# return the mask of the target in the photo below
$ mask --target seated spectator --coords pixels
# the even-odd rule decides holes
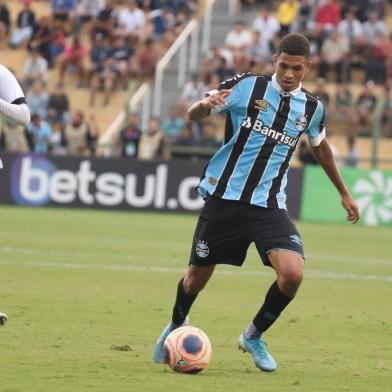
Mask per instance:
[[[59,124],[55,124],[52,129],[52,134],[50,138],[50,142],[49,151],[50,154],[56,156],[65,156],[67,153],[66,143],[64,137],[64,133],[62,128]]]
[[[155,43],[151,38],[147,38],[144,43],[142,47],[138,51],[134,57],[133,66],[133,72],[139,77],[148,79],[154,76],[157,63],[159,58],[159,54],[156,48]]]
[[[130,38],[133,44],[137,43],[139,38],[142,36],[146,21],[144,12],[138,7],[135,0],[127,0],[127,6],[119,11],[118,18],[118,28],[116,31],[116,35],[119,35],[125,38]]]
[[[121,37],[117,37],[113,43],[113,47],[110,53],[110,57],[112,60],[111,70],[115,73],[118,80],[122,83],[123,89],[126,89],[128,85],[128,80],[130,72],[131,58],[134,53],[134,49]]]
[[[59,61],[59,80],[58,85],[63,86],[64,84],[64,76],[67,68],[71,67],[77,70],[78,74],[78,81],[77,86],[82,86],[84,75],[85,68],[84,63],[87,51],[86,47],[81,43],[78,36],[74,36],[71,43],[67,43],[65,46],[64,53],[60,56]]]
[[[48,80],[48,63],[45,58],[40,55],[38,49],[32,49],[29,56],[26,60],[24,65],[24,69],[23,86],[28,90],[34,82],[38,81],[45,85]]]
[[[363,32],[364,36],[369,44],[374,44],[377,38],[384,35],[388,33],[387,27],[384,21],[379,19],[378,13],[374,11],[368,12],[368,17],[367,21],[363,25]]]
[[[365,86],[357,101],[355,110],[356,116],[355,120],[358,127],[358,131],[357,134],[361,136],[371,136],[372,132],[372,128],[374,123],[374,117],[377,100],[374,89],[374,84],[372,81],[368,81]]]
[[[318,5],[316,12],[316,22],[322,29],[324,33],[328,33],[336,29],[340,21],[341,13],[341,8],[339,4],[336,0],[327,0]]]
[[[93,155],[95,149],[94,145],[98,134],[98,130],[94,116],[90,117],[90,125],[85,121],[83,111],[79,110],[73,113],[71,121],[65,126],[64,133],[64,138],[67,149],[67,155],[80,156]]]
[[[51,18],[47,16],[43,16],[35,26],[31,39],[27,47],[31,50],[37,50],[43,58],[47,61],[49,66],[50,57],[49,44],[51,39],[52,33],[52,22]]]
[[[176,18],[172,11],[171,11],[169,7],[162,8],[157,8],[149,12],[147,16],[150,26],[149,31],[149,35],[158,40],[162,40],[168,28],[175,28],[176,24]]]
[[[341,36],[345,37],[349,40],[351,45],[357,45],[362,44],[363,38],[363,27],[361,23],[355,16],[354,12],[347,12],[344,19],[340,21],[338,26],[338,30]]]
[[[138,126],[138,118],[136,113],[128,113],[127,120],[124,126],[120,131],[119,136],[119,143],[121,150],[121,156],[126,157],[138,157],[138,151],[141,134],[141,130]]]
[[[271,12],[267,7],[263,7],[260,11],[258,15],[255,19],[253,23],[253,29],[258,32],[259,32],[261,37],[265,40],[266,45],[268,45],[271,51],[274,42],[277,40],[280,29],[280,25],[278,20]]]
[[[304,165],[310,164],[313,165],[317,165],[318,163],[314,157],[309,146],[308,142],[304,140],[300,140],[300,142],[298,148],[298,153],[297,151],[299,161]]]
[[[370,55],[366,58],[366,68],[365,81],[371,80],[377,83],[384,84],[387,78],[387,69],[388,65],[392,60],[392,43],[389,37],[385,34],[378,37],[375,42],[371,49]]]
[[[203,82],[199,80],[199,76],[196,73],[192,75],[192,79],[184,85],[179,101],[181,106],[183,110],[187,110],[191,105],[200,100],[204,98],[204,93],[205,95],[206,90],[205,86]]]
[[[176,139],[184,125],[184,118],[180,115],[179,110],[175,107],[173,107],[170,112],[170,116],[163,121],[162,126],[162,130],[167,137],[172,141]]]
[[[26,96],[26,102],[29,108],[31,113],[34,114],[34,113],[38,114],[41,119],[45,120],[47,115],[48,102],[49,96],[44,90],[43,85],[41,81],[38,80],[33,83],[31,90]]]
[[[73,19],[75,13],[76,5],[76,1],[74,0],[51,0],[51,5],[52,15],[54,19],[54,20],[58,20],[64,22],[70,20],[68,19]]]
[[[344,160],[344,165],[346,166],[353,167],[357,167],[359,162],[360,156],[360,151],[358,147],[356,145],[356,140],[354,136],[351,135],[347,137],[347,147],[348,145],[347,153]]]
[[[327,78],[327,72],[333,69],[335,72],[335,79],[337,83],[341,83],[342,81],[349,82],[351,78],[350,71],[349,55],[350,51],[350,45],[348,40],[335,29],[331,32],[330,37],[325,40],[321,49],[319,67],[319,77],[323,78]]]
[[[58,87],[53,93],[49,95],[48,103],[47,116],[47,121],[54,127],[58,125],[62,127],[69,122],[70,118],[70,112],[69,100],[62,87]]]
[[[160,128],[160,120],[156,117],[150,117],[147,130],[142,133],[139,144],[138,154],[138,158],[142,160],[151,160],[159,158],[168,158],[167,144],[166,139],[164,134]]]
[[[9,44],[11,48],[17,48],[23,43],[30,40],[32,36],[35,24],[35,14],[30,8],[32,0],[23,0],[23,9],[19,13],[17,19],[17,25],[12,34]]]
[[[44,154],[48,153],[52,131],[51,126],[46,122],[42,120],[38,114],[32,114],[31,118],[31,122],[27,125],[27,131],[31,145],[32,150],[35,152]]]
[[[79,34],[82,25],[87,22],[93,19],[97,18],[101,11],[105,8],[105,4],[106,0],[78,0],[75,11],[74,22],[74,31]]]
[[[244,52],[249,50],[252,44],[252,36],[250,32],[246,29],[243,22],[240,21],[235,24],[235,28],[229,32],[226,36],[225,41],[225,46],[232,51],[235,57],[243,56]]]
[[[26,136],[26,130],[24,126],[17,125],[13,122],[8,121],[5,117],[0,117],[0,145],[4,150],[8,152],[21,153],[27,152],[29,149]]]
[[[280,24],[280,32],[281,38],[291,32],[291,28],[297,16],[299,9],[299,2],[295,0],[285,0],[280,2],[277,12],[277,17]]]
[[[253,45],[251,46],[250,53],[257,62],[265,64],[272,64],[272,57],[271,46],[268,40],[264,39],[263,33],[258,31],[254,31],[253,36]]]
[[[113,5],[110,1],[107,1],[104,8],[100,11],[98,15],[92,22],[90,33],[90,37],[93,44],[94,44],[97,36],[101,36],[104,38],[110,39],[114,36],[116,17],[117,16],[116,11]]]
[[[55,21],[52,27],[50,38],[48,43],[49,47],[49,58],[48,62],[50,67],[54,67],[57,57],[64,52],[65,44],[65,32],[64,27],[61,22]]]
[[[4,0],[0,0],[0,44],[5,41],[5,37],[6,39],[9,35],[11,22],[10,21],[10,14],[7,5]]]

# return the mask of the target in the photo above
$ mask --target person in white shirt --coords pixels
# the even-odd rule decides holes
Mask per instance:
[[[276,17],[272,15],[270,9],[265,8],[260,11],[258,15],[255,19],[253,23],[253,29],[259,32],[263,39],[270,43],[274,41],[277,37],[280,30],[280,25]]]
[[[118,23],[119,27],[117,33],[119,35],[125,37],[129,37],[136,40],[139,38],[143,31],[145,24],[145,14],[141,9],[137,7],[137,4],[135,0],[128,0],[128,4],[126,8],[122,9],[119,13],[118,18]]]
[[[245,51],[251,47],[252,43],[252,36],[249,31],[245,29],[243,22],[237,22],[234,29],[229,32],[226,37],[225,42],[226,47],[230,49],[234,52],[238,51],[241,52]]]
[[[30,112],[26,103],[24,95],[22,90],[14,75],[4,66],[0,64],[0,114],[6,121],[13,122],[20,125],[26,126],[30,120]],[[0,326],[5,324],[7,320],[7,317],[5,313],[0,312]],[[0,160],[0,168],[4,167],[3,166],[1,159]]]

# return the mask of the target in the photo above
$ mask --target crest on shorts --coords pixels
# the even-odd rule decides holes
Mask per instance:
[[[207,242],[203,241],[199,241],[196,245],[196,253],[198,257],[203,258],[207,257],[208,256],[210,252],[209,247]]]
[[[215,178],[211,177],[208,178],[208,183],[211,185],[215,185],[217,184],[217,180]]]
[[[294,234],[295,235],[290,235],[290,237],[291,241],[298,244],[298,245],[302,245],[302,243],[301,239],[298,235]]]
[[[298,116],[296,120],[296,128],[299,132],[303,132],[305,129],[307,125],[307,120],[305,116]]]
[[[265,99],[261,99],[263,100],[255,100],[256,105],[255,106],[256,109],[260,111],[265,112],[267,111],[270,105]]]

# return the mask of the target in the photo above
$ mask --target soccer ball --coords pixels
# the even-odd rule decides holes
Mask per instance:
[[[188,326],[184,326],[174,330],[169,334],[164,343],[164,347],[166,355],[166,361],[171,368],[176,372],[187,373],[198,373],[206,369],[212,357],[211,343],[207,335],[199,328]]]

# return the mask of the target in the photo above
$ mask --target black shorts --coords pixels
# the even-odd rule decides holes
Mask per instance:
[[[271,250],[281,249],[296,252],[304,258],[304,254],[300,235],[286,210],[265,208],[241,202],[222,199],[210,196],[206,201],[200,214],[194,236],[189,264],[197,266],[205,266],[217,264],[228,264],[241,266],[244,262],[249,245],[254,242],[261,258],[265,265],[271,266],[268,255]]]

